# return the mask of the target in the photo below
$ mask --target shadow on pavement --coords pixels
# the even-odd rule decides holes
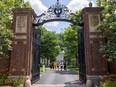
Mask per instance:
[[[67,82],[66,81],[65,86],[62,87],[86,87],[85,84],[84,84],[79,80],[75,80],[73,81]]]
[[[75,75],[79,74],[78,71],[65,71],[67,70],[63,71],[57,71],[59,70],[53,72],[55,72],[56,73],[69,75]]]

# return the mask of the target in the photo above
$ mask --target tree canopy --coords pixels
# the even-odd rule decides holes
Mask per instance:
[[[70,63],[72,62],[74,65],[74,61],[77,65],[78,55],[78,31],[77,33],[79,26],[80,25],[69,24],[71,25],[67,28],[65,30],[63,34],[65,35],[63,35],[64,41],[64,46],[65,56],[65,60]],[[74,14],[77,16],[71,16],[71,19],[75,22],[80,23],[78,24],[82,23],[81,14],[81,10],[78,11]]]
[[[0,0],[0,59],[6,58],[8,56],[7,53],[8,55],[8,50],[11,50],[12,36],[13,38],[12,28],[11,30],[12,26],[12,17],[13,19],[12,13],[12,9],[15,8],[19,8],[24,7],[24,3],[23,0],[16,0],[18,1],[14,0]],[[29,8],[29,3],[25,3],[25,6],[26,4]]]
[[[41,31],[41,58],[47,59],[51,61],[51,62],[56,60],[56,56],[59,54],[60,50],[59,43],[60,43],[58,35],[54,32],[50,31],[47,31],[47,29],[43,27],[39,26],[39,28]]]
[[[78,41],[77,36],[77,29],[73,29],[70,25],[64,32],[64,46],[65,56],[65,60],[68,62],[72,62],[76,61],[77,55],[78,51],[77,53],[78,46],[77,39]]]
[[[116,60],[116,1],[114,0],[100,0],[102,1],[98,0],[96,1],[99,1],[99,6],[103,6],[104,8],[103,13],[102,11],[102,15],[103,21],[100,22],[98,26],[98,29],[102,30],[103,32],[104,30],[104,34],[106,38],[107,42],[104,46],[101,47],[100,52],[102,52],[104,55],[105,56],[109,59],[107,60],[113,61],[111,60]]]

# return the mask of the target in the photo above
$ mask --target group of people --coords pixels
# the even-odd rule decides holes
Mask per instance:
[[[61,61],[59,62],[54,62],[50,63],[50,69],[52,69],[56,70],[57,69],[62,71],[63,69],[66,70],[66,63]]]

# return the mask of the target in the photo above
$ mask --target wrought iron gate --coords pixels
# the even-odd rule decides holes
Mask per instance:
[[[33,46],[32,50],[33,48],[32,55],[33,53],[32,66],[32,83],[37,82],[35,81],[39,80],[40,76],[40,30],[35,28],[33,30]]]
[[[78,30],[78,46],[79,60],[79,80],[83,82],[84,83],[86,83],[86,69],[85,62],[84,49],[84,30],[85,29],[81,28],[79,29]]]
[[[82,26],[83,24],[84,23],[79,23],[74,21],[71,16],[75,16],[77,19],[77,15],[71,12],[72,11],[68,9],[65,5],[61,4],[60,4],[59,0],[57,0],[56,4],[49,7],[47,11],[46,11],[40,15],[36,17],[35,18],[33,22],[33,26],[39,26],[44,24],[45,23],[55,21],[62,21],[71,22],[73,24],[77,24],[75,25]],[[80,71],[79,75],[80,73],[80,80],[84,82],[85,84],[86,80],[85,66],[84,53],[84,46],[83,33],[82,29],[79,29],[78,33],[79,31],[79,58],[80,68],[79,73]],[[39,54],[39,45],[40,45],[36,38],[38,36],[34,36],[33,47],[33,71],[32,69],[33,75],[33,79],[31,80],[36,80],[39,76],[39,71],[38,73],[39,65],[38,67],[39,62],[39,58],[37,57],[41,56]],[[38,33],[35,34],[34,32],[34,35],[37,35]]]

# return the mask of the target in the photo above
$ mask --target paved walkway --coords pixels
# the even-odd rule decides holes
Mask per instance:
[[[32,85],[32,87],[87,87],[85,85],[81,83],[78,79],[78,72],[74,71],[61,71],[55,70],[52,70],[45,72],[41,77],[39,81]]]
[[[74,84],[76,85],[71,85],[59,84],[54,85],[52,84],[43,84],[45,85],[41,84],[37,85],[38,84],[31,86],[33,87],[87,87],[84,85],[80,85]]]

